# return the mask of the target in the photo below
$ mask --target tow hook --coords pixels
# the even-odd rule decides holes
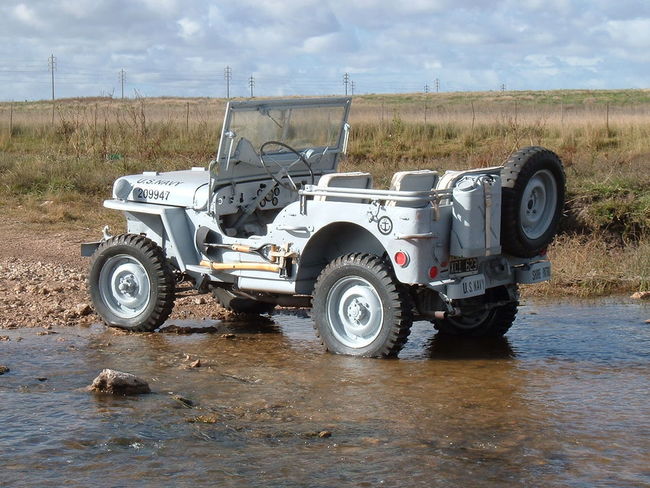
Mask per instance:
[[[110,232],[110,227],[107,225],[106,224],[102,230],[103,238],[103,239],[101,240],[106,241],[113,237],[111,233]]]
[[[438,320],[444,320],[450,317],[454,317],[459,316],[461,315],[461,311],[457,308],[453,308],[450,312],[449,310],[443,311],[435,311],[434,314],[434,318]]]

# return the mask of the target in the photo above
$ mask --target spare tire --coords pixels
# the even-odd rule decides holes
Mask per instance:
[[[555,153],[542,147],[534,146],[521,149],[512,155],[505,164],[501,172],[502,190],[501,246],[505,252],[518,257],[528,258],[540,254],[551,242],[556,234],[564,206],[565,192],[565,176],[562,162]]]

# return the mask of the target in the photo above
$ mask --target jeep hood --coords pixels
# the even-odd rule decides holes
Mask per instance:
[[[188,170],[159,173],[155,172],[146,172],[142,174],[125,176],[116,180],[113,187],[113,197],[120,200],[124,200],[199,209],[206,206],[208,197],[208,186],[209,180],[208,171],[204,168],[195,168]]]

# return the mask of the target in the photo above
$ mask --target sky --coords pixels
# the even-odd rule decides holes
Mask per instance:
[[[230,96],[250,97],[252,80],[254,96],[345,94],[344,76],[348,74],[347,90],[356,94],[424,92],[427,85],[430,92],[508,90],[643,88],[650,87],[650,1],[646,0],[389,0],[0,0],[0,100],[35,100],[52,98],[49,56],[54,56],[55,97],[122,95],[121,70],[124,74],[124,96],[193,96],[226,97],[225,67],[230,67]]]

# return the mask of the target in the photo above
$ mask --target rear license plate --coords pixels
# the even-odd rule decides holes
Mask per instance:
[[[478,270],[478,258],[467,258],[465,259],[459,259],[450,261],[449,267],[449,273],[453,274],[476,273]]]
[[[486,283],[484,275],[480,274],[467,276],[454,283],[449,284],[447,288],[447,296],[452,299],[467,298],[484,294],[486,289]]]

